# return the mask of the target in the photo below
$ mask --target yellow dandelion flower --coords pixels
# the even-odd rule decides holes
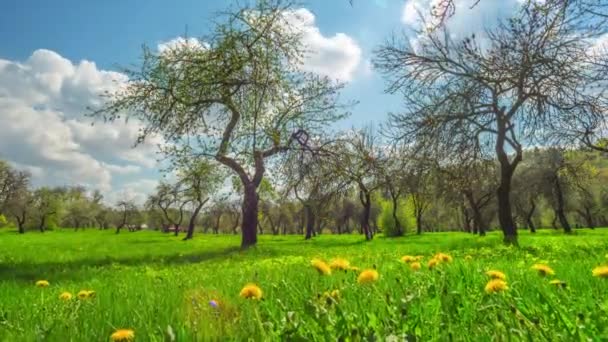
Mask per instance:
[[[73,295],[69,292],[64,292],[60,294],[59,297],[61,300],[68,301],[72,299],[73,297]]]
[[[135,337],[134,331],[129,329],[119,329],[114,332],[110,337],[112,341],[117,342],[122,342],[133,341]]]
[[[487,283],[485,287],[485,291],[488,293],[494,293],[504,291],[508,289],[507,283],[503,280],[499,279],[492,279]]]
[[[428,262],[427,266],[428,264],[429,269],[432,269],[436,267],[440,262],[441,261],[435,258],[433,258]]]
[[[486,272],[486,275],[490,277],[491,279],[495,279],[506,280],[506,276],[503,272],[495,270],[490,270]]]
[[[311,265],[322,275],[330,275],[331,273],[331,268],[323,261],[319,259],[314,259],[311,261]]]
[[[417,271],[421,269],[421,263],[419,262],[413,262],[410,264],[410,268],[415,271]]]
[[[406,255],[401,258],[401,261],[405,263],[409,263],[417,261],[415,256],[407,255]]]
[[[550,281],[549,284],[554,285],[558,287],[563,287],[564,289],[567,285],[567,283],[563,281],[555,279]]]
[[[592,270],[592,273],[594,277],[608,278],[608,266],[599,266],[601,267],[597,267]]]
[[[95,296],[96,292],[91,290],[82,290],[78,292],[77,297],[82,300],[91,298]]]
[[[254,299],[258,300],[262,298],[262,290],[257,285],[250,283],[246,285],[245,285],[241,291],[240,292],[240,297],[248,299]]]
[[[545,264],[536,264],[532,266],[532,269],[538,271],[539,275],[544,276],[549,275],[553,275],[555,274],[554,270],[547,265]]]
[[[341,258],[334,258],[336,259],[332,259],[329,265],[330,268],[333,269],[338,270],[342,270],[344,271],[349,269],[350,265],[349,261],[345,259]]]
[[[433,257],[443,262],[452,262],[453,258],[450,255],[442,253],[438,253]]]
[[[379,275],[377,271],[373,269],[369,269],[362,271],[359,275],[357,281],[359,284],[363,284],[370,283],[377,281],[379,277]]]
[[[51,284],[46,280],[39,280],[34,284],[38,287],[45,288],[49,286]]]

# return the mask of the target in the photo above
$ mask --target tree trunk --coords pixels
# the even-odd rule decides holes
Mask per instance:
[[[392,198],[392,214],[395,224],[395,233],[394,231],[395,236],[402,236],[403,234],[403,229],[400,221],[399,220],[397,213],[398,207],[398,199],[400,199],[396,196],[391,196]]]
[[[237,215],[235,218],[235,222],[232,228],[232,231],[234,235],[238,234],[238,230],[237,229],[239,225],[240,221],[240,215]]]
[[[219,234],[219,228],[221,220],[222,214],[223,213],[219,212],[217,217],[213,231],[214,231],[214,234]]]
[[[179,235],[180,225],[181,224],[174,224],[174,236],[178,237],[177,236]]]
[[[555,178],[554,188],[557,199],[557,206],[555,210],[555,213],[559,220],[561,225],[564,230],[564,232],[568,234],[572,232],[571,226],[567,220],[565,213],[565,206],[561,184],[558,177]]]
[[[304,207],[306,215],[306,232],[305,239],[308,240],[312,238],[314,231],[315,221],[315,217],[313,209],[311,205],[309,204],[305,204]]]
[[[207,199],[203,201],[199,201],[199,204],[195,209],[190,219],[187,234],[185,238],[182,240],[188,240],[193,238],[193,235],[195,227],[196,218],[197,218],[200,211],[207,201],[209,199]]]
[[[536,203],[532,200],[530,201],[531,205],[531,208],[529,212],[527,212],[526,217],[526,222],[531,233],[535,233],[536,232],[536,228],[533,222],[532,218],[536,208]]]
[[[422,216],[422,212],[417,210],[416,213],[416,217],[417,233],[418,235],[422,234],[423,228]]]
[[[499,221],[504,237],[503,239],[506,244],[513,244],[517,245],[517,232],[515,224],[513,220],[512,210],[510,201],[511,183],[513,172],[512,166],[501,162],[500,184],[497,190],[498,210],[498,215]]]
[[[593,229],[595,228],[594,219],[593,221],[593,216],[589,207],[587,206],[585,206],[585,220],[587,224],[588,228]]]
[[[45,225],[46,217],[44,214],[41,218],[41,220],[39,226],[39,230],[40,232],[44,232],[45,230]]]
[[[364,208],[362,216],[361,224],[362,232],[365,236],[367,240],[373,240],[373,234],[370,228],[369,222],[371,214],[371,194],[367,191],[360,191],[360,198]]]
[[[253,182],[250,182],[244,186],[244,195],[242,207],[242,215],[243,219],[241,227],[242,237],[241,248],[245,249],[254,245],[257,243],[258,213],[258,204],[259,200],[256,187]]]
[[[516,245],[518,244],[516,224],[513,219],[512,208],[510,198],[512,178],[515,170],[518,164],[522,159],[522,150],[520,145],[513,146],[516,150],[512,161],[509,160],[509,156],[505,150],[505,144],[507,140],[507,136],[508,130],[514,129],[507,116],[503,108],[496,113],[497,125],[497,132],[495,149],[500,166],[500,182],[497,190],[498,214],[499,222],[504,235],[503,239],[504,243]]]

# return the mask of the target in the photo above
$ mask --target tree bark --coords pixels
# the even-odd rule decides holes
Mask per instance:
[[[400,221],[397,214],[398,206],[398,197],[394,195],[392,195],[392,214],[395,224],[395,236],[402,236],[403,234],[403,229]]]
[[[557,203],[556,210],[555,208],[555,213],[559,220],[561,225],[564,230],[564,232],[568,234],[572,232],[572,229],[566,217],[565,212],[565,206],[562,187],[558,177],[556,176],[554,183],[554,187]]]
[[[371,194],[363,189],[360,189],[360,200],[363,206],[363,212],[361,222],[362,233],[364,234],[367,240],[373,240],[373,234],[370,228],[369,222],[371,214]]]
[[[187,234],[185,238],[182,240],[188,240],[193,238],[193,235],[195,227],[195,223],[200,211],[205,204],[208,200],[208,199],[203,200],[205,201],[199,201],[199,204],[195,209],[190,219]]]
[[[248,182],[244,188],[244,195],[242,207],[242,215],[243,219],[241,227],[242,237],[241,248],[244,249],[254,245],[257,243],[258,213],[258,204],[259,200],[256,187],[253,182]]]
[[[533,222],[532,218],[536,208],[536,203],[533,201],[535,200],[530,200],[531,208],[526,214],[526,222],[531,233],[536,233],[536,228]]]
[[[311,239],[314,233],[315,219],[315,217],[313,209],[311,205],[310,204],[306,204],[304,205],[306,216],[306,230],[305,239],[307,240]]]

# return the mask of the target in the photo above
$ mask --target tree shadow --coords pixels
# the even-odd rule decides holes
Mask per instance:
[[[161,265],[165,266],[176,265],[193,264],[212,260],[221,259],[239,253],[241,250],[237,247],[229,247],[229,248],[209,250],[196,253],[191,253],[183,255],[179,254],[162,255],[119,258],[108,256],[104,258],[88,258],[64,262],[53,262],[31,263],[31,262],[7,264],[0,264],[0,281],[18,281],[31,283],[37,280],[45,278],[53,279],[53,281],[64,280],[82,280],[85,276],[86,271],[92,271],[89,269],[101,268],[112,265],[123,266]]]

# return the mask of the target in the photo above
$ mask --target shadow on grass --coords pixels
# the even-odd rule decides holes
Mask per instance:
[[[57,262],[0,264],[0,281],[21,281],[30,283],[44,278],[53,279],[53,281],[62,280],[81,280],[86,277],[89,277],[91,269],[101,268],[112,265],[129,266],[162,265],[162,266],[192,264],[206,261],[222,259],[238,253],[241,251],[239,247],[229,247],[229,248],[210,250],[197,253],[193,253],[182,255],[178,254],[164,255],[157,255],[153,256],[147,255],[135,257],[115,258],[108,256],[104,258],[88,258],[64,262]]]

